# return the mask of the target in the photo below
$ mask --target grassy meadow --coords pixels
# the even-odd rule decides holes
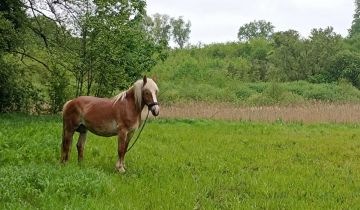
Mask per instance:
[[[59,154],[61,134],[61,119],[57,116],[31,116],[15,114],[2,114],[0,120],[0,209],[356,209],[360,208],[360,130],[358,124],[310,124],[277,122],[273,123],[261,123],[237,121],[187,120],[154,119],[150,121],[133,150],[126,155],[127,170],[126,174],[118,174],[114,169],[117,156],[116,147],[116,138],[104,138],[89,134],[85,149],[85,159],[81,166],[77,164],[75,142],[74,140],[70,163],[65,166],[59,165]]]

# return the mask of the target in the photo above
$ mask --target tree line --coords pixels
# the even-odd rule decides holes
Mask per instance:
[[[255,21],[249,24],[258,26],[245,28],[248,26],[240,28],[238,36],[241,41],[235,45],[237,49],[227,56],[239,57],[238,59],[229,64],[228,73],[246,81],[277,81],[281,82],[301,80],[305,80],[316,83],[326,83],[338,81],[340,79],[345,79],[351,82],[355,86],[360,88],[360,33],[349,36],[344,38],[340,35],[334,32],[332,27],[312,29],[309,37],[303,38],[296,30],[290,30],[278,32],[272,32],[272,28],[271,23],[263,21]],[[215,47],[213,54],[214,57],[225,57],[225,53]],[[262,27],[264,22],[268,30],[257,29],[256,27]]]
[[[274,32],[275,26],[270,22],[264,20],[254,21],[243,25],[239,28],[238,35],[239,43],[229,43],[227,53],[224,47],[220,47],[212,46],[212,56],[221,58],[230,57],[236,57],[236,60],[231,59],[227,68],[228,73],[233,77],[245,81],[275,81],[282,82],[304,80],[315,83],[329,83],[344,80],[351,82],[353,86],[360,88],[360,0],[355,0],[355,11],[351,28],[349,30],[348,36],[343,37],[339,34],[335,33],[331,26],[324,28],[315,28],[311,30],[310,36],[305,38],[301,36],[299,32],[291,29],[286,31]]]

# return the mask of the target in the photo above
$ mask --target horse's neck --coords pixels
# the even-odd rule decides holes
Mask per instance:
[[[137,113],[141,115],[141,113],[145,105],[142,101],[141,104],[137,104],[135,95],[135,91],[134,88],[132,88],[130,89],[126,92],[125,100],[128,100],[128,102],[134,105],[134,109]]]

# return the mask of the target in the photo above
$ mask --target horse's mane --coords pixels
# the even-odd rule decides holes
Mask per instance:
[[[132,89],[134,93],[135,103],[137,109],[141,109],[142,98],[142,94],[143,80],[139,80],[135,82],[132,87],[131,87],[127,90],[120,93],[112,98],[113,104],[116,104],[117,102],[122,100],[125,99],[127,92],[131,90]]]

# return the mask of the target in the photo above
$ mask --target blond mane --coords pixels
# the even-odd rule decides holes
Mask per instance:
[[[117,96],[116,94],[112,99],[114,105],[119,101],[123,100],[126,96],[126,91],[122,91],[124,92],[120,92]]]
[[[113,104],[116,104],[117,102],[122,100],[125,99],[127,92],[128,91],[132,89],[133,89],[134,93],[135,102],[136,108],[140,110],[141,109],[142,101],[142,92],[143,82],[142,78],[134,83],[132,87],[131,87],[126,91],[124,91],[120,93],[112,98],[113,102]],[[158,88],[156,84],[152,79],[148,78],[147,79],[147,83],[144,85],[148,88],[155,88],[157,91],[158,89]]]

